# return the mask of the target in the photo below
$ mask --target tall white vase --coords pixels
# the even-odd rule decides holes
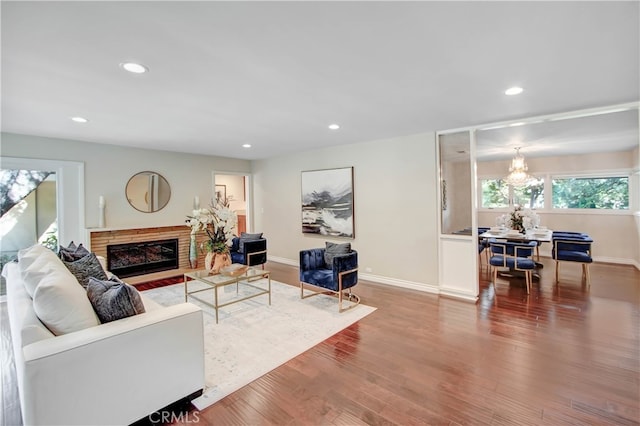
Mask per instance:
[[[191,234],[190,239],[189,259],[190,265],[192,269],[196,269],[197,267],[197,251],[196,238],[196,234]]]

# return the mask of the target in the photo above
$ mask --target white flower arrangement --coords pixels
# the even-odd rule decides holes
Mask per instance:
[[[204,230],[210,238],[205,244],[208,250],[218,253],[227,252],[234,236],[233,232],[237,224],[237,215],[229,207],[229,203],[228,199],[214,201],[209,208],[205,208],[194,210],[191,216],[187,216],[186,225],[191,228],[191,235],[195,235],[198,232]]]
[[[508,214],[501,215],[496,220],[496,225],[518,230],[522,232],[537,228],[540,224],[540,217],[536,212],[528,208],[524,209],[520,206],[515,206],[513,210]]]

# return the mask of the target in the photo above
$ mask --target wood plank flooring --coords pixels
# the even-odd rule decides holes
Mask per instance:
[[[598,425],[640,425],[640,272],[629,266],[595,264],[591,266],[592,284],[589,289],[581,281],[579,265],[562,264],[559,284],[555,286],[553,261],[542,258],[541,282],[534,282],[530,296],[526,295],[523,280],[499,278],[496,286],[490,285],[486,264],[480,272],[481,290],[479,303],[472,304],[425,293],[361,281],[355,289],[365,303],[379,308],[374,313],[203,411],[176,411],[168,423],[187,425],[325,425],[395,424],[464,425],[554,425],[575,424]],[[297,285],[297,268],[270,262],[266,267],[275,280]]]

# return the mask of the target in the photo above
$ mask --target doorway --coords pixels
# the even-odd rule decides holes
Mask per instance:
[[[216,173],[214,176],[214,189],[213,194],[214,200],[222,199],[226,199],[229,204],[230,209],[237,215],[238,221],[234,234],[240,236],[242,232],[248,232],[250,229],[250,203],[249,188],[250,175],[227,173]]]

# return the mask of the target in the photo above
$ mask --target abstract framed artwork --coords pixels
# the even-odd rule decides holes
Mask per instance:
[[[302,200],[302,233],[317,234],[337,237],[354,238],[354,202],[353,179],[353,167],[306,171],[302,171],[301,178]]]

